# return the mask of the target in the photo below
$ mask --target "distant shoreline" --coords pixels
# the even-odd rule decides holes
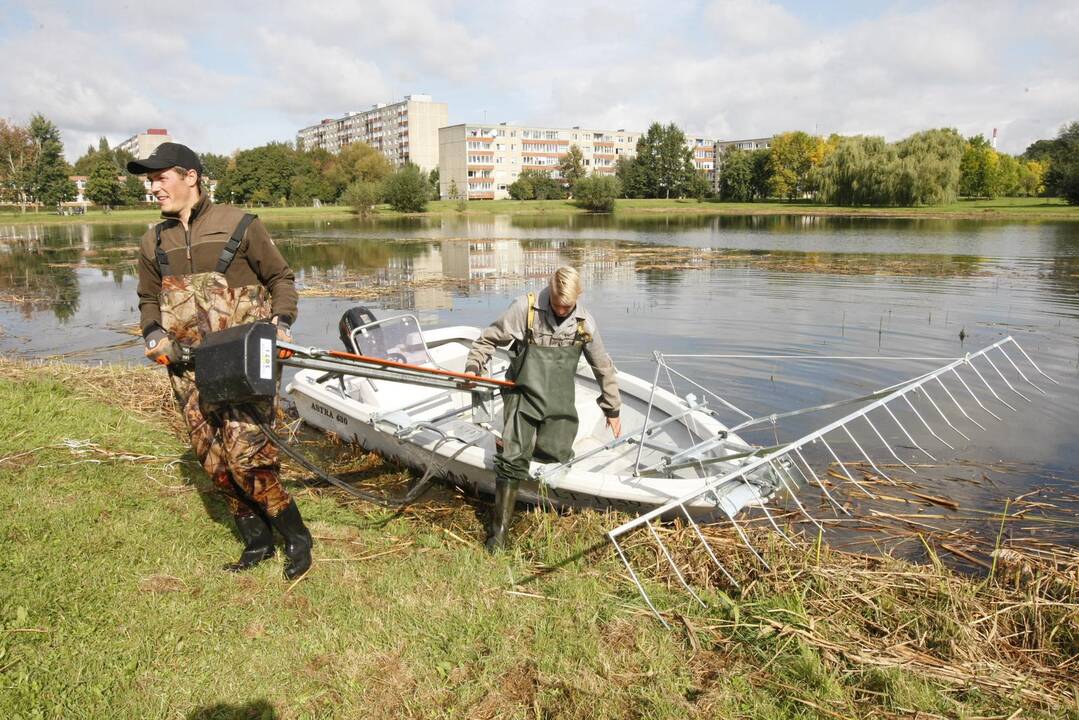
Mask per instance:
[[[896,219],[1021,221],[1079,221],[1079,207],[1066,204],[1063,200],[1039,198],[999,198],[991,200],[964,200],[942,206],[922,207],[850,207],[776,201],[754,203],[684,200],[650,200],[624,199],[618,201],[614,215],[618,217],[637,216],[794,216]],[[399,217],[511,215],[546,217],[590,214],[565,200],[525,201],[506,200],[470,201],[462,212],[457,209],[457,200],[431,201],[425,213],[403,214],[381,205],[372,216],[373,220]],[[37,225],[154,223],[160,215],[153,209],[120,209],[108,213],[93,210],[84,215],[63,216],[40,212],[0,212],[0,226],[33,224]],[[356,213],[344,206],[317,207],[263,207],[251,209],[268,222],[308,219],[341,220],[356,218]]]

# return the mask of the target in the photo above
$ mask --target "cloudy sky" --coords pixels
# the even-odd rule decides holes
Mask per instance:
[[[969,135],[1000,129],[999,149],[1017,153],[1079,115],[1079,4],[1073,0],[934,2],[707,0],[541,2],[537,0],[348,0],[146,3],[98,0],[92,3],[0,0],[0,116],[22,123],[39,111],[60,126],[70,160],[103,135],[115,142],[150,127],[163,127],[198,150],[225,153],[275,140],[293,140],[298,128],[412,93],[426,93],[448,103],[450,122],[500,122],[641,129],[654,120],[677,123],[689,133],[725,139],[766,136],[787,130],[876,134],[894,140],[923,128],[949,126]]]

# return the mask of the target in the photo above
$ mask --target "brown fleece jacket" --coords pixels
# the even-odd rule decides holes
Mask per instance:
[[[194,274],[214,271],[223,248],[243,216],[244,210],[226,205],[215,205],[204,196],[192,210],[187,232],[177,218],[165,217],[166,225],[162,232],[161,248],[168,256],[168,275]],[[229,287],[240,287],[261,284],[271,293],[271,313],[291,323],[296,320],[298,299],[293,272],[274,244],[263,224],[257,218],[248,228],[236,255],[225,274]],[[140,324],[144,337],[161,324],[160,306],[161,272],[155,254],[156,234],[152,226],[141,239],[138,259]]]

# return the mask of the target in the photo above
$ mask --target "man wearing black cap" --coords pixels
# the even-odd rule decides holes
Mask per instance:
[[[204,335],[236,325],[270,319],[277,325],[279,340],[291,341],[290,326],[296,317],[298,299],[292,271],[257,218],[235,207],[212,204],[201,185],[202,165],[196,153],[180,143],[163,143],[147,158],[128,163],[129,173],[148,175],[151,191],[161,206],[163,220],[142,237],[138,262],[140,323],[148,358],[166,366],[197,457],[225,498],[245,545],[239,561],[224,567],[232,572],[249,568],[274,555],[273,527],[285,538],[285,576],[293,580],[310,568],[312,539],[293,500],[279,482],[279,453],[259,429],[258,420],[273,421],[274,403],[237,406],[201,403],[186,350],[200,343]]]

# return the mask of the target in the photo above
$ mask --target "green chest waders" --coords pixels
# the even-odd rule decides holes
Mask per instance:
[[[530,292],[528,299],[528,318],[525,343],[511,363],[507,377],[517,385],[511,392],[503,391],[504,417],[501,448],[495,458],[496,482],[496,499],[487,544],[489,551],[501,548],[505,541],[504,536],[512,515],[517,488],[521,480],[528,478],[530,463],[533,457],[545,462],[565,462],[573,456],[573,444],[578,428],[578,419],[575,403],[575,374],[584,346],[589,339],[580,320],[572,345],[562,347],[541,346],[534,343],[533,329],[535,296]]]

